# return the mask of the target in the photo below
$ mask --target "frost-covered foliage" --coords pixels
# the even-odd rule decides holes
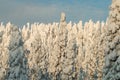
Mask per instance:
[[[30,24],[24,25],[24,27],[20,29],[10,23],[6,24],[7,25],[0,24],[0,76],[0,80],[103,80],[119,80],[120,78],[120,24],[120,0],[113,0],[113,2],[110,8],[110,13],[108,19],[106,23],[98,21],[95,23],[91,20],[90,20],[83,25],[81,20],[79,23],[71,23],[73,22],[66,23],[66,18],[65,13],[62,13],[61,16],[60,23],[47,24],[39,23]]]
[[[5,28],[8,30],[8,44],[7,46],[8,50],[8,54],[7,52],[8,56],[8,64],[7,62],[8,66],[8,71],[7,71],[5,79],[8,80],[28,80],[28,71],[27,58],[25,56],[23,48],[23,45],[21,33],[20,33],[18,28],[14,26],[9,23],[8,26],[9,24],[9,26]]]
[[[5,54],[9,57],[5,59],[9,64],[5,63],[8,65],[8,69],[7,74],[3,74],[9,79],[14,77],[17,79],[21,78],[20,77],[20,73],[22,74],[24,73],[19,72],[23,68],[19,66],[24,63],[26,66],[25,71],[28,72],[23,74],[28,74],[25,76],[28,76],[30,80],[43,80],[41,79],[48,80],[75,80],[88,79],[88,78],[92,80],[94,76],[95,73],[97,77],[101,79],[102,75],[101,70],[102,72],[103,62],[104,58],[100,55],[103,55],[103,52],[98,52],[101,51],[97,48],[101,46],[99,42],[101,35],[100,29],[104,26],[103,23],[97,22],[98,23],[94,23],[91,19],[88,23],[87,21],[83,27],[82,22],[81,20],[78,24],[70,22],[67,24],[65,20],[65,15],[63,12],[61,15],[60,25],[59,23],[47,24],[48,25],[44,24],[35,23],[30,25],[28,22],[20,31],[16,28],[13,27],[13,25],[6,25],[10,27],[1,29],[1,36],[0,34],[1,40],[1,46],[4,42],[5,43],[2,38],[3,38],[5,34],[7,37],[8,43],[6,40],[6,44],[8,52]],[[18,64],[20,59],[24,60],[27,59],[27,63],[22,62],[22,63]],[[17,74],[15,69],[18,69]],[[12,72],[14,74],[16,75],[12,75]],[[22,42],[23,40],[23,44],[22,46]],[[3,32],[6,31],[6,33]],[[3,63],[2,66],[4,66]]]
[[[28,72],[29,70],[28,71],[27,58],[25,56],[24,52],[22,39],[21,32],[20,33],[19,28],[16,27],[10,23],[8,23],[5,27],[1,22],[0,29],[0,40],[1,38],[0,47],[0,59],[1,57],[0,62],[0,80],[28,80]]]
[[[106,35],[105,40],[106,38],[106,42],[105,45],[106,43],[105,54],[105,63],[103,71],[104,75],[103,76],[103,80],[120,80],[120,71],[119,73],[120,69],[120,0],[113,0],[112,3],[112,5],[110,7],[110,13],[108,19],[108,25],[106,25],[107,28],[105,33],[103,34]]]
[[[7,28],[11,25],[10,24],[9,22],[6,26],[6,29],[2,23],[1,22],[0,29],[0,80],[4,80],[8,69],[8,57],[9,57],[8,52],[9,38],[8,36],[11,34],[7,34],[11,31]]]
[[[99,22],[94,23],[91,19],[88,23],[87,21],[83,27],[82,22],[81,20],[77,25],[76,23],[72,24],[72,22],[66,23],[66,18],[64,13],[62,13],[60,23],[47,24],[43,24],[35,23],[30,25],[29,23],[25,26],[24,26],[22,30],[21,30],[24,43],[24,49],[28,54],[27,59],[28,57],[28,63],[30,71],[29,76],[30,74],[30,79],[35,80],[39,79],[43,79],[48,80],[46,79],[57,80],[81,80],[81,76],[84,72],[84,76],[82,76],[83,79],[91,79],[91,80],[95,78],[97,79],[101,79],[102,77],[102,71],[104,62],[104,53],[103,48],[104,40],[103,43],[101,38],[102,32],[102,30],[105,25],[105,23],[97,21]],[[39,71],[43,73],[39,75]],[[81,73],[81,68],[82,70],[83,73]],[[47,76],[47,78],[43,77],[46,76]]]

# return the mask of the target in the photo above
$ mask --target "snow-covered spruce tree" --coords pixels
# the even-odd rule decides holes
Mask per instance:
[[[93,46],[92,45],[93,41],[92,43],[92,38],[94,34],[93,35],[94,32],[92,31],[96,29],[93,27],[94,23],[90,20],[90,21],[85,23],[83,33],[83,46],[82,44],[83,48],[82,46],[83,51],[82,49],[83,53],[84,54],[81,54],[83,58],[81,65],[83,67],[81,67],[86,74],[85,73],[86,76],[84,77],[91,79],[90,75],[91,77],[91,73],[95,72],[94,71],[94,68],[90,68],[93,66],[89,66],[94,64],[92,62],[91,59],[92,58],[95,58],[95,55],[94,57],[91,55],[93,55],[91,51],[93,50],[91,50]]]
[[[59,69],[59,74],[61,74],[61,79],[63,80],[67,80],[68,76],[67,78],[65,74],[64,76],[64,72],[63,69],[64,71],[63,67],[64,69],[63,64],[66,58],[65,56],[66,54],[67,40],[67,35],[66,22],[66,18],[65,13],[61,13],[61,16],[59,28],[58,41],[59,51],[60,49],[59,53],[60,52],[59,54],[60,58],[58,64],[59,64],[58,71]]]
[[[28,80],[28,69],[27,60],[25,56],[23,48],[23,44],[21,34],[19,31],[19,29],[15,26],[11,24],[9,24],[9,26],[7,28],[9,36],[8,37],[8,41],[9,39],[8,44],[9,42],[8,47],[8,51],[9,49],[8,56],[9,54],[8,60],[9,70],[7,72],[5,80]]]
[[[105,45],[107,45],[105,49],[105,64],[103,70],[104,75],[103,76],[103,80],[120,80],[120,0],[112,0],[112,4],[110,8],[110,11],[107,24],[109,25],[106,25],[106,29],[104,35],[106,36],[105,40],[106,38],[106,42]]]
[[[9,22],[6,26],[6,28],[5,27],[1,22],[0,29],[0,80],[4,80],[5,78],[6,72],[7,74],[8,66],[8,47],[7,49],[9,42],[8,44],[9,38],[8,40],[9,36],[8,38],[9,34],[7,36],[7,32],[10,32],[5,29],[11,25],[10,24]]]
[[[90,44],[87,46],[89,46],[86,51],[86,54],[90,53],[88,54],[90,54],[87,65],[88,67],[88,76],[91,80],[96,79],[97,80],[98,78],[98,73],[99,73],[101,69],[100,70],[97,68],[101,67],[97,64],[99,64],[99,55],[102,56],[98,50],[99,48],[98,49],[99,45],[98,45],[101,34],[100,30],[101,32],[100,22],[94,23],[93,25],[93,22],[89,22],[89,26],[90,24],[89,29],[88,38],[87,36],[88,40],[88,43],[85,44]]]
[[[91,45],[92,46],[91,49],[92,54],[91,59],[92,61],[90,62],[94,64],[92,66],[94,69],[94,71],[92,76],[91,76],[93,80],[95,78],[97,80],[101,80],[103,75],[102,71],[104,63],[104,46],[103,48],[104,44],[105,41],[101,41],[104,39],[100,36],[102,35],[101,29],[102,31],[102,26],[104,26],[102,23],[98,22],[95,24],[95,28],[94,26],[95,30],[94,31],[93,30],[94,34],[92,38],[92,42],[93,41]],[[93,67],[94,66],[96,67]]]
[[[49,74],[48,71],[48,67],[47,69],[48,65],[48,53],[45,46],[46,46],[46,35],[48,35],[44,32],[44,28],[42,28],[46,26],[44,24],[40,24],[34,23],[36,24],[31,25],[31,29],[30,42],[30,50],[29,48],[30,52],[28,58],[28,62],[30,70],[30,71],[29,75],[31,80],[42,80],[42,79],[46,80],[50,80]]]
[[[59,64],[58,64],[60,60],[60,47],[58,46],[59,42],[58,35],[59,32],[58,29],[59,31],[58,24],[53,24],[53,26],[54,27],[50,28],[50,36],[48,38],[48,45],[47,43],[49,50],[49,57],[47,58],[49,58],[48,62],[49,60],[49,65],[48,69],[51,74],[52,78],[52,80],[59,80],[60,78],[59,79],[60,75],[59,77],[60,72],[59,74],[60,70],[59,72]]]
[[[63,67],[63,72],[65,73],[62,73],[66,76],[66,80],[76,80],[77,78],[76,64],[76,58],[78,54],[77,55],[78,52],[76,40],[76,39],[75,35],[72,31],[68,33],[68,39],[69,37],[67,44],[66,50],[66,54],[64,54],[65,60],[64,58]]]
[[[79,24],[78,27],[78,33],[76,38],[77,38],[78,51],[77,62],[77,71],[81,72],[80,73],[79,73],[80,75],[78,75],[78,79],[79,78],[81,74],[81,73],[82,71],[84,74],[86,75],[82,76],[82,79],[88,78],[92,80],[96,78],[95,77],[99,80],[102,76],[103,58],[104,60],[103,55],[104,57],[103,52],[99,51],[103,49],[100,47],[104,47],[99,43],[99,41],[101,38],[101,23],[103,27],[104,25],[104,24],[99,22],[95,23],[94,24],[92,20],[89,20],[91,21],[85,23],[84,27],[82,27],[82,24]],[[81,68],[83,70],[81,71]],[[96,77],[95,75],[96,73]]]
[[[84,74],[86,73],[83,71],[82,64],[83,60],[84,62],[84,57],[85,55],[83,51],[83,28],[82,21],[81,21],[77,24],[78,30],[78,34],[77,32],[76,38],[78,50],[78,54],[76,60],[77,60],[76,67],[77,71],[76,69],[77,75],[77,80],[83,80],[85,76]]]

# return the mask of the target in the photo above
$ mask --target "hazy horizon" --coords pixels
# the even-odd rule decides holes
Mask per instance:
[[[99,0],[100,1],[94,0],[74,0],[64,0],[66,1],[60,0],[61,1],[55,0],[50,0],[52,1],[44,0],[11,0],[0,0],[0,22],[5,22],[3,23],[9,22],[9,21],[18,26],[22,26],[26,24],[28,22],[32,23],[36,22],[45,23],[59,22],[61,12],[66,12],[67,22],[71,21],[76,23],[80,21],[81,19],[84,22],[89,21],[91,19],[96,22],[96,21],[100,20],[101,21],[105,21],[108,15],[109,9],[110,3],[111,5],[111,0],[103,0],[105,1]]]

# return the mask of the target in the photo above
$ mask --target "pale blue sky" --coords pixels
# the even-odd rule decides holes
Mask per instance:
[[[55,22],[59,22],[60,14],[61,12],[65,12],[66,13],[67,21],[68,22],[70,21],[78,23],[80,19],[81,20],[84,22],[89,20],[90,19],[91,19],[96,22],[97,20],[104,21],[105,21],[108,15],[109,11],[109,7],[111,3],[111,0],[0,0],[0,23],[1,21],[5,23],[9,21],[16,25],[21,26],[27,23],[28,22],[34,23],[35,22],[40,22],[46,23],[51,22],[49,23]]]

